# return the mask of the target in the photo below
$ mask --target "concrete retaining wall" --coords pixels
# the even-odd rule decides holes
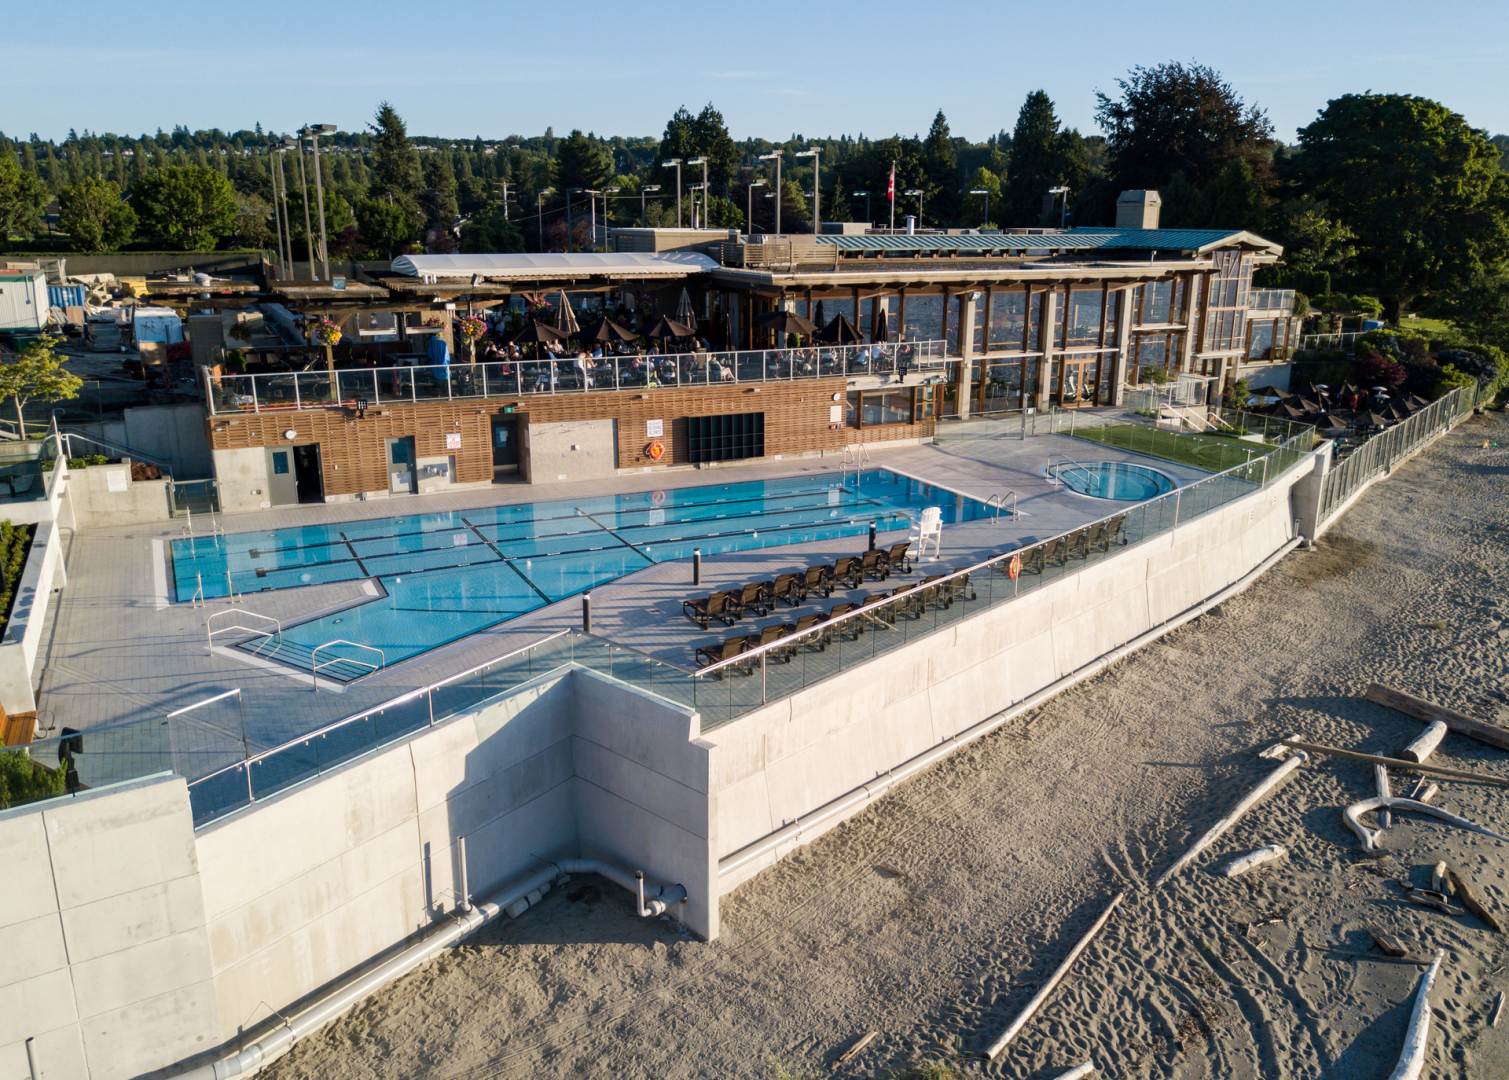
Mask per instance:
[[[1049,584],[1017,600],[988,610],[703,735],[712,746],[716,849],[723,859],[1080,669],[1244,577],[1293,537],[1289,487],[1306,471],[1302,467],[1277,484]],[[721,876],[719,886],[724,893],[863,807],[860,799],[855,805]]]
[[[171,517],[167,479],[132,481],[130,464],[120,463],[71,470],[67,494],[76,525],[80,528],[116,526],[168,521]]]
[[[164,776],[0,813],[0,865],[7,867],[0,902],[0,1077],[27,1077],[25,1039],[32,1036],[42,1075],[51,1080],[123,1080],[202,1052],[215,1043],[215,1006],[201,890],[185,781]]]

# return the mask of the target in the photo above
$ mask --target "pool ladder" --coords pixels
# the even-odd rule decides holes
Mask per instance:
[[[1048,477],[1051,483],[1062,484],[1062,470],[1064,465],[1071,465],[1084,474],[1089,481],[1093,484],[1095,480],[1095,474],[1086,466],[1072,458],[1065,456],[1057,458],[1051,458],[1048,470]]]
[[[999,522],[1001,516],[1004,511],[1009,518],[1015,520],[1018,516],[1018,499],[1017,494],[1013,489],[1004,493],[993,494],[985,500],[984,506],[994,508],[995,512],[993,522]]]
[[[310,656],[312,687],[317,694],[319,689],[318,674],[321,668],[341,663],[346,663],[367,669],[367,674],[374,673],[386,665],[385,653],[379,648],[345,639],[333,639],[322,643],[313,649]],[[377,663],[350,656],[332,656],[323,661],[319,661],[318,655],[321,651],[337,645],[349,646],[377,656]]]

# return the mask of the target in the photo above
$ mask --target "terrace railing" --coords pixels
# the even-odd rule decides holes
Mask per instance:
[[[332,407],[354,408],[436,400],[656,389],[872,375],[899,378],[912,371],[937,371],[947,364],[945,341],[928,341],[800,348],[574,358],[360,368],[215,376],[205,369],[206,398],[213,414],[277,411]]]
[[[1254,311],[1271,311],[1276,310],[1288,312],[1293,310],[1296,293],[1291,289],[1254,289],[1249,292],[1247,309]]]
[[[1471,412],[1476,402],[1477,387],[1459,387],[1402,421],[1386,429],[1357,446],[1345,459],[1334,465],[1326,475],[1320,505],[1320,520],[1325,523],[1355,493],[1377,476],[1391,470],[1396,463],[1426,442],[1448,430]]]
[[[1354,344],[1365,331],[1348,331],[1344,332],[1300,334],[1298,341],[1298,350],[1325,349],[1345,349]]]

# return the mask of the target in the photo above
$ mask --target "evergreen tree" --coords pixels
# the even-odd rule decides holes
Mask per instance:
[[[48,194],[46,187],[36,175],[24,171],[13,153],[6,147],[0,147],[0,245],[13,235],[29,237],[39,225],[41,212],[46,202]]]
[[[957,156],[945,115],[940,108],[935,116],[922,146],[921,162],[926,181],[926,204],[930,209],[931,220],[942,223],[952,223],[957,219],[958,209]]]
[[[198,165],[173,165],[151,173],[133,187],[132,204],[147,238],[169,250],[211,250],[234,230],[238,210],[235,191],[227,179],[214,170]]]
[[[560,142],[556,162],[556,184],[563,192],[575,189],[600,189],[612,174],[612,155],[601,141],[577,129]]]
[[[60,194],[60,226],[69,236],[73,246],[80,251],[90,253],[117,250],[131,239],[136,225],[136,213],[122,198],[120,190],[114,183],[99,177],[90,177],[64,188]]]
[[[436,152],[428,155],[424,163],[425,187],[420,200],[427,227],[449,229],[459,213],[456,178],[453,172],[449,152]]]
[[[1084,180],[1083,141],[1076,132],[1062,130],[1052,101],[1043,90],[1029,92],[1021,107],[1011,137],[1007,180],[996,217],[1007,227],[1034,226],[1044,223],[1044,210],[1050,189],[1061,186],[1075,187]]]
[[[422,186],[422,175],[418,153],[408,138],[406,126],[391,104],[385,101],[380,104],[371,128],[374,138],[371,157],[371,193],[376,197],[408,207],[413,205]]]

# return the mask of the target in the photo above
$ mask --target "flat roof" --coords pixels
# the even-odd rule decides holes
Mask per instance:
[[[1086,227],[1065,230],[1019,233],[922,234],[876,234],[856,235],[820,234],[814,238],[816,243],[834,246],[845,252],[865,253],[974,252],[1038,254],[1057,251],[1172,251],[1202,253],[1222,247],[1247,246],[1263,249],[1277,256],[1283,252],[1281,246],[1244,230],[1210,229],[1142,229]]]
[[[598,275],[634,278],[681,278],[711,270],[719,264],[711,258],[697,252],[672,251],[668,252],[549,253],[404,255],[393,260],[391,270],[396,274],[431,282],[460,280],[497,281]]]

